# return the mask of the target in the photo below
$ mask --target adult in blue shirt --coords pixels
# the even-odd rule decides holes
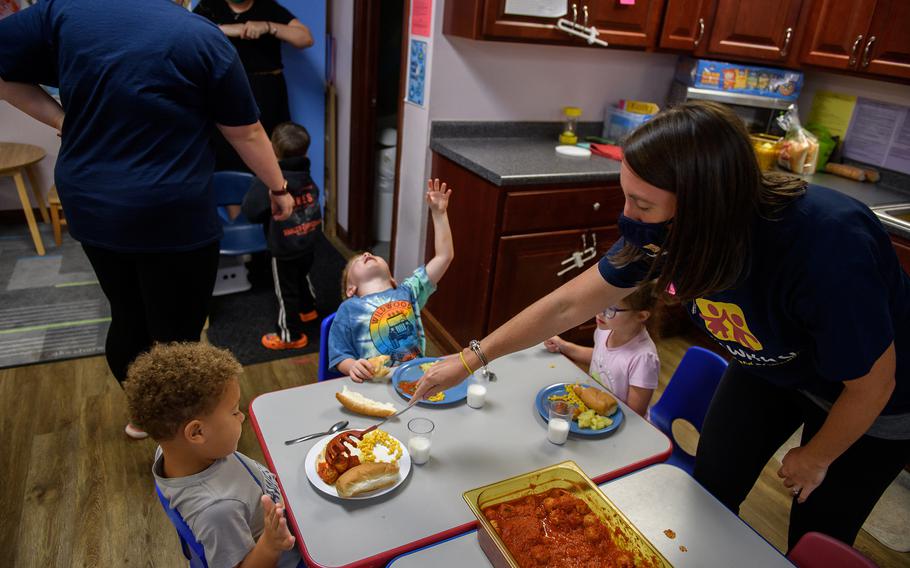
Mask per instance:
[[[0,98],[61,133],[62,140],[54,176],[72,236],[81,242],[110,303],[113,316],[106,343],[106,356],[113,375],[121,382],[131,361],[154,342],[198,341],[207,313],[217,268],[221,231],[210,181],[214,160],[209,139],[217,127],[256,174],[273,192],[273,212],[281,219],[291,213],[292,201],[268,140],[258,120],[258,112],[238,55],[218,27],[167,0],[40,0],[35,5],[0,21]],[[60,86],[60,105],[37,84]],[[127,433],[140,438],[144,434],[128,425]]]
[[[686,103],[667,110],[635,131],[625,143],[620,179],[626,202],[619,224],[622,237],[598,264],[531,306],[480,342],[479,353],[491,359],[531,346],[583,322],[631,293],[644,280],[656,279],[659,287],[683,302],[693,320],[733,359],[713,398],[699,439],[695,478],[729,508],[736,512],[773,453],[802,425],[801,445],[787,452],[778,474],[794,497],[789,529],[790,547],[807,531],[820,531],[850,544],[884,490],[910,460],[910,278],[900,265],[886,231],[867,207],[844,195],[780,174],[762,175],[743,124],[729,109],[715,103]],[[449,387],[464,379],[467,371],[457,356],[429,369],[418,390],[418,397]],[[461,353],[474,370],[482,362],[472,349]]]

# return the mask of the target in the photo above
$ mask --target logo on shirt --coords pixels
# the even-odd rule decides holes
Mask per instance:
[[[716,338],[723,341],[734,342],[752,351],[760,351],[764,348],[758,339],[749,329],[742,309],[733,303],[715,302],[700,298],[695,300],[700,316],[704,321],[706,329]]]
[[[375,310],[370,320],[370,333],[372,341],[380,352],[392,355],[396,361],[405,361],[415,358],[419,352],[417,322],[412,304],[408,301],[396,300],[382,305]]]

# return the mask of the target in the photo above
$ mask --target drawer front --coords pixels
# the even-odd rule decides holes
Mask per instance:
[[[507,193],[503,212],[502,233],[509,234],[535,232],[567,228],[604,226],[614,224],[623,208],[624,198],[620,186],[617,184],[612,186],[572,189],[554,189]]]

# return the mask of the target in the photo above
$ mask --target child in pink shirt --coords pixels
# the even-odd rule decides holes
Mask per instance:
[[[549,351],[562,353],[577,364],[589,366],[589,374],[640,415],[645,416],[653,391],[657,387],[660,365],[656,347],[645,326],[654,308],[655,301],[653,284],[647,283],[619,303],[596,315],[597,328],[594,334],[594,348],[587,347],[566,341],[557,336],[545,341],[545,345]]]

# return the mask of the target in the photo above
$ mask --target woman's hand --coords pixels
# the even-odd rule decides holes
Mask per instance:
[[[241,37],[244,28],[244,24],[224,24],[218,26],[224,34],[228,37]]]
[[[270,198],[272,214],[273,218],[277,221],[282,221],[287,219],[293,211],[294,203],[293,197],[287,193],[277,196],[270,193]]]
[[[255,40],[264,35],[270,34],[272,27],[269,22],[261,21],[247,21],[242,26],[242,30],[240,35],[241,39]]]
[[[468,377],[467,370],[457,354],[446,357],[436,364],[430,367],[424,375],[419,381],[414,395],[418,400],[422,400],[433,395],[453,387],[461,383]]]
[[[804,503],[809,496],[823,481],[827,472],[828,466],[815,458],[803,447],[797,447],[790,450],[784,457],[782,461],[782,466],[776,474],[783,479],[784,486],[788,488],[797,499],[799,503]]]

